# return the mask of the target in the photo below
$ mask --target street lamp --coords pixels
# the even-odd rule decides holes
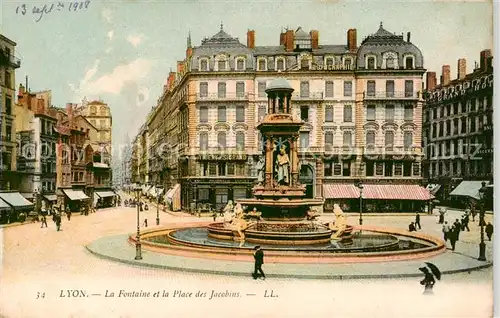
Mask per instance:
[[[160,224],[159,211],[160,198],[160,194],[162,190],[159,186],[156,187],[157,203],[157,212],[156,225],[158,225]]]
[[[485,198],[486,186],[486,182],[482,182],[482,186],[479,190],[480,202],[480,214],[479,218],[480,230],[480,241],[481,239],[479,246],[479,255],[478,260],[481,261],[486,261],[486,257],[485,253],[486,247],[484,240],[484,228],[485,220],[484,222],[485,210]]]
[[[137,185],[134,189],[135,195],[136,193],[137,205],[137,225],[136,246],[136,253],[135,260],[142,260],[142,255],[140,239],[140,219],[139,215],[140,209],[140,196],[142,191],[141,187]]]
[[[359,183],[358,187],[360,191],[360,212],[359,221],[359,225],[363,225],[362,212],[362,201],[363,189],[364,187],[362,183]]]

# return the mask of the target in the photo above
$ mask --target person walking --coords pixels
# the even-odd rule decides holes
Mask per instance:
[[[489,223],[486,226],[485,231],[487,235],[489,241],[491,241],[491,239],[493,232],[493,224],[492,226],[491,222],[487,222]]]
[[[453,229],[454,235],[455,236],[457,241],[459,240],[460,232],[461,232],[461,228],[462,226],[460,221],[458,220],[460,219],[456,219],[453,225]]]
[[[214,211],[212,217],[213,215],[213,220],[215,223],[217,216],[217,215],[216,211]]]
[[[462,230],[468,229],[466,230],[469,232],[470,232],[469,223],[469,215],[467,214],[465,214],[462,219]]]
[[[475,218],[477,214],[477,210],[474,208],[472,208],[471,211],[472,218],[472,222],[475,222]]]
[[[148,227],[148,223],[147,218],[146,218],[143,223],[144,225],[144,227]]]
[[[450,226],[449,226],[447,221],[445,221],[443,226],[442,229],[444,239],[445,243],[448,239],[450,239],[449,235],[450,231]]]
[[[265,275],[262,269],[262,265],[264,264],[264,254],[260,246],[255,246],[254,249],[255,250],[254,255],[254,261],[255,259],[253,278],[256,279],[260,276],[262,276],[262,279],[265,279]]]
[[[67,218],[69,222],[71,218],[71,211],[67,211]]]
[[[46,217],[43,213],[42,216],[41,221],[42,225],[41,223],[41,228],[43,228],[45,224],[45,228],[46,227],[48,227]]]
[[[420,219],[420,215],[417,211],[415,218],[415,227],[419,226],[418,227],[418,229],[421,229]]]
[[[62,219],[61,221],[61,216],[59,213],[56,217],[56,221],[55,221],[57,229],[57,231],[60,231],[61,227]]]
[[[458,226],[458,233],[457,230],[457,226],[455,223],[450,230],[448,234],[452,248],[453,252],[455,250],[457,239],[458,241],[458,234],[460,230],[460,226]]]

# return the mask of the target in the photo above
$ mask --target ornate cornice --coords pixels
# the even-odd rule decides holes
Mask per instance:
[[[417,125],[412,122],[405,122],[405,123],[400,126],[402,127],[400,127],[402,131],[412,131],[416,129],[417,127]]]
[[[212,125],[211,125],[207,123],[201,123],[197,125],[197,130],[204,131],[210,131],[212,129]]]
[[[248,125],[245,123],[239,122],[234,124],[233,124],[232,128],[234,131],[241,130],[246,130],[248,129]]]
[[[385,131],[386,130],[396,130],[398,129],[398,125],[394,123],[385,123],[382,125],[382,129]]]
[[[364,123],[363,127],[365,130],[369,129],[378,130],[380,129],[380,125],[375,122],[369,122],[365,124]]]
[[[230,129],[230,128],[229,124],[225,123],[217,123],[216,125],[215,123],[214,130],[218,131],[223,130],[229,131]]]

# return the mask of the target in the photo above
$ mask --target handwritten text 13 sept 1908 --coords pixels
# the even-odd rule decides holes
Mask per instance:
[[[39,5],[34,5],[33,3],[31,11],[29,5],[25,4],[21,4],[17,6],[16,10],[16,14],[20,15],[24,15],[32,13],[35,18],[35,22],[39,22],[45,15],[54,12],[60,12],[65,10],[71,12],[75,12],[87,9],[90,3],[90,0],[85,1],[80,1],[67,3],[61,2]]]

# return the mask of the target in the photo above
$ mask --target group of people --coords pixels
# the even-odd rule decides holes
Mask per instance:
[[[419,230],[420,229],[421,229],[420,219],[420,215],[417,211],[415,218],[415,221],[410,223],[409,226],[409,230],[410,232],[417,231],[417,226]]]
[[[461,231],[465,231],[470,232],[470,228],[469,226],[470,220],[470,216],[472,216],[472,222],[475,222],[475,215],[471,212],[475,210],[466,209],[466,210],[459,220],[458,217],[451,225],[445,220],[442,228],[443,236],[446,243],[449,240],[453,251],[454,249],[455,251],[456,243],[459,239]],[[485,231],[487,236],[490,241],[493,233],[493,226],[490,222],[486,223],[482,217],[479,222],[479,226],[485,226]]]
[[[147,204],[147,203],[142,202],[139,200],[132,198],[128,200],[126,198],[124,201],[124,206],[129,207],[135,207],[138,205],[141,212],[145,210],[147,211],[149,208]]]

